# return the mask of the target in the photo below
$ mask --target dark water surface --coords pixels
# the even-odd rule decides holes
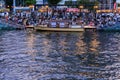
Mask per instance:
[[[67,32],[35,32],[15,31],[0,31],[0,80],[120,80],[120,33],[116,32],[117,33],[103,32],[100,33],[96,32],[90,32],[86,33],[80,32]]]

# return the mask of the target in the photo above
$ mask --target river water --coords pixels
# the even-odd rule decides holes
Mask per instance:
[[[118,32],[42,32],[22,31],[0,31],[0,80],[120,80],[120,33]]]

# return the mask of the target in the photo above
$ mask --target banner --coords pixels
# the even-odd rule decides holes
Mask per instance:
[[[114,9],[116,9],[116,5],[117,5],[115,1],[114,5]]]

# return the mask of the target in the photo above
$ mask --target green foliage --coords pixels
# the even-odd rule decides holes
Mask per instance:
[[[70,6],[71,6],[74,7],[72,6],[76,7],[80,4],[79,3],[75,1],[69,0],[70,1],[65,1],[65,5]]]
[[[5,4],[11,6],[13,5],[13,0],[5,0]]]
[[[120,4],[118,4],[118,7],[120,7]]]
[[[5,0],[5,4],[7,8],[11,9],[9,10],[11,11],[13,7],[12,8],[13,4],[13,0]],[[9,7],[8,7],[8,6],[9,6]]]
[[[117,2],[115,1],[117,0],[113,0],[113,3]]]
[[[34,5],[36,2],[36,0],[25,0],[25,5],[29,6],[30,5]]]
[[[78,0],[78,4],[84,6],[84,8],[91,10],[94,10],[94,6],[98,6],[99,2],[97,0],[95,1],[83,0]]]
[[[63,0],[48,0],[48,4],[51,5],[56,5]]]
[[[100,4],[98,3],[100,2],[96,1],[95,0],[94,5],[98,6]]]
[[[70,1],[65,1],[65,5],[70,6],[68,5],[72,5],[72,0],[68,0]]]
[[[84,5],[89,3],[89,0],[78,0],[79,5]]]

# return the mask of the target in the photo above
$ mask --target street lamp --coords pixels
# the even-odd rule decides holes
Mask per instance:
[[[15,14],[15,12],[16,0],[13,0],[13,11]]]
[[[83,9],[83,6],[79,6],[80,9]]]
[[[98,10],[98,6],[94,6],[95,11],[97,8]]]
[[[31,11],[34,11],[34,5],[30,5],[29,8],[33,10]]]
[[[94,6],[95,12],[98,8],[98,6]]]
[[[47,11],[47,18],[48,16],[48,10],[49,6],[47,4],[45,7]]]
[[[43,0],[43,5],[45,5],[45,0]]]
[[[95,19],[97,16],[96,10],[98,9],[98,6],[94,6],[95,12]]]
[[[81,13],[81,9],[85,8],[81,5],[80,7],[79,5],[80,11]]]

